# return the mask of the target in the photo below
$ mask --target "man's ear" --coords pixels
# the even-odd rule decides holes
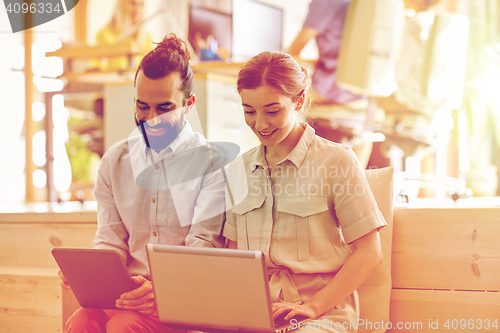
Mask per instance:
[[[194,107],[196,99],[196,98],[195,94],[191,94],[188,98],[186,102],[185,115],[189,114]]]

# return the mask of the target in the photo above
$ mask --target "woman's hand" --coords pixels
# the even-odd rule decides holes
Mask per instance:
[[[116,307],[119,309],[126,310],[137,311],[146,315],[156,315],[156,309],[153,290],[152,283],[148,280],[142,276],[133,276],[132,279],[137,288],[128,292],[123,293],[120,297],[116,302]]]
[[[59,283],[62,288],[66,290],[71,290],[71,288],[64,276],[61,270],[60,271],[59,269],[58,274],[61,279]]]
[[[306,304],[300,304],[294,303],[282,302],[280,303],[272,303],[273,317],[275,319],[281,315],[288,312],[288,314],[283,319],[288,322],[290,320],[294,317],[297,316],[307,317],[315,320],[318,316],[311,307]]]

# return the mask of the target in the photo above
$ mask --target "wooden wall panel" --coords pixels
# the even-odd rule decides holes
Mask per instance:
[[[59,279],[57,276],[29,275],[14,274],[17,272],[9,272],[13,274],[4,274],[7,273],[0,268],[0,332],[4,332],[16,333],[62,332],[61,317],[62,313],[61,300],[61,289],[59,285]],[[30,273],[36,273],[33,269]]]
[[[500,215],[498,209],[417,209],[396,210],[394,216],[394,225],[392,270],[393,288],[449,289],[454,290],[500,290],[500,244],[498,240],[500,235]]]
[[[400,323],[401,329],[392,329],[387,332],[498,332],[500,328],[500,292],[445,291],[429,290],[398,290],[393,289],[391,299],[391,322],[394,327]],[[497,326],[494,328],[495,320]],[[449,327],[444,327],[448,323]],[[486,324],[489,319],[489,325]]]
[[[63,328],[62,321],[63,312],[62,301],[62,290],[59,284],[60,279],[57,275],[58,267],[50,252],[53,247],[73,247],[92,248],[92,243],[97,227],[97,215],[95,210],[79,210],[66,204],[52,206],[42,205],[22,207],[18,209],[12,208],[12,212],[0,212],[0,333],[19,333],[62,332]],[[54,212],[60,210],[64,212]]]
[[[51,267],[57,270],[57,265],[50,252],[53,247],[73,247],[92,248],[94,235],[97,229],[97,223],[81,224],[57,223],[53,224],[35,223],[0,223],[0,266],[5,267]]]

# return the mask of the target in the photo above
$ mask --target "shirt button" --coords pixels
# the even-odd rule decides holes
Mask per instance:
[[[156,201],[155,197],[154,199],[153,197],[152,202],[155,203]]]
[[[157,232],[155,230],[154,232],[153,230],[152,235],[156,237],[157,236]]]
[[[155,166],[155,169],[159,169],[159,165],[157,163]]]

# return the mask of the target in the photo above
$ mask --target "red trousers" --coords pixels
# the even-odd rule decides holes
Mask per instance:
[[[129,332],[160,333],[174,333],[175,331],[161,324],[158,318],[154,316],[148,316],[135,311],[119,310],[107,310],[87,308],[80,308],[70,317],[66,323],[64,330],[65,333],[72,333],[76,332],[81,333],[125,333]]]

